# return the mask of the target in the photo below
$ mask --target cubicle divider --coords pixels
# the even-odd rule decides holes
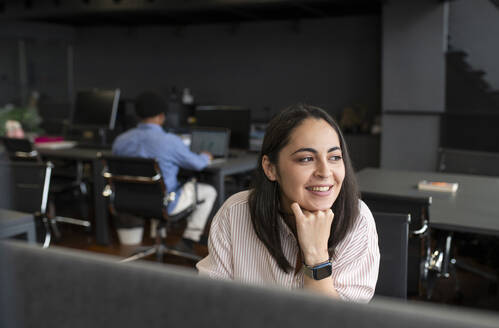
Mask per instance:
[[[18,242],[0,242],[0,326],[5,328],[18,327],[177,327],[188,328],[211,327],[343,327],[415,327],[457,328],[462,327],[497,327],[499,316],[490,313],[465,311],[461,309],[433,305],[411,304],[380,299],[367,305],[338,301],[309,292],[257,287],[199,277],[195,273],[171,266],[142,261],[123,264],[117,262],[118,258],[53,247],[44,249]]]

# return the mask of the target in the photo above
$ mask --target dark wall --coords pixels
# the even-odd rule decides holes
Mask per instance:
[[[33,91],[37,91],[49,101],[59,103],[63,102],[68,103],[69,94],[68,81],[68,47],[73,41],[73,28],[66,26],[45,23],[13,22],[0,21],[0,108],[9,102],[17,105],[25,103],[29,94]]]
[[[19,83],[19,74],[18,51],[18,45],[15,39],[0,39],[0,61],[0,107],[15,100],[19,100],[20,96]]]
[[[253,110],[253,118],[264,120],[281,108],[298,101],[308,102],[324,107],[334,114],[346,106],[358,103],[365,105],[371,111],[379,111],[380,95],[380,17],[367,16],[308,20],[298,22],[282,21],[255,23],[244,23],[237,25],[224,24],[189,26],[181,29],[172,27],[112,28],[76,28],[74,48],[75,54],[75,89],[92,87],[111,88],[120,87],[124,98],[132,98],[144,90],[154,90],[168,97],[171,86],[189,87],[198,103],[232,104],[247,106]]]

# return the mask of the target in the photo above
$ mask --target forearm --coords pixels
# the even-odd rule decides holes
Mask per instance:
[[[320,280],[316,280],[311,277],[307,275],[304,275],[304,289],[306,289],[323,294],[330,296],[334,298],[340,298],[340,297],[335,288],[334,283],[332,276],[330,276]],[[327,260],[329,256],[327,249],[324,249],[319,251],[314,251],[310,250],[303,254],[303,258],[306,264],[310,266],[314,266]]]
[[[304,289],[312,291],[339,299],[340,297],[335,288],[333,280],[331,276],[320,280],[315,280],[311,277],[304,275]]]

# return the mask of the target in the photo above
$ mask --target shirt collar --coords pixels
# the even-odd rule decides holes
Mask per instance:
[[[137,128],[142,129],[148,129],[163,130],[161,126],[157,124],[149,123],[139,123],[137,126]]]

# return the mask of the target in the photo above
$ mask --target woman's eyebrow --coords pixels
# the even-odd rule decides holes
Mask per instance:
[[[310,152],[316,154],[317,152],[318,151],[312,148],[301,148],[290,154],[293,155],[297,153],[304,152]],[[335,147],[331,147],[328,151],[328,153],[331,152],[338,150],[340,150],[342,149],[338,146],[333,146]]]
[[[317,150],[316,150],[312,148],[301,148],[297,150],[290,155],[293,155],[300,152],[306,152],[317,153]]]

